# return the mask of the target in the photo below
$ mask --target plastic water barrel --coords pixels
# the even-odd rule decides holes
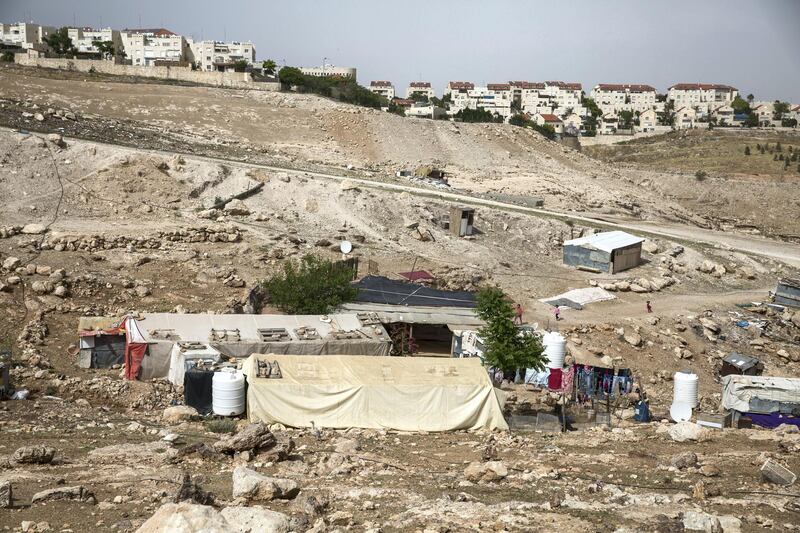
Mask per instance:
[[[566,353],[566,340],[560,333],[554,332],[549,332],[544,334],[542,343],[544,348],[544,354],[547,360],[547,367],[553,369],[559,369],[563,367]]]
[[[236,416],[245,412],[245,377],[240,373],[229,371],[220,371],[214,373],[212,381],[212,409],[214,414],[222,416]]]
[[[698,405],[698,375],[686,372],[675,372],[674,377],[673,404],[684,404],[694,408]]]

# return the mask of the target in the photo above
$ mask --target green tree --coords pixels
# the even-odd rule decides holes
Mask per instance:
[[[115,47],[113,41],[105,41],[95,40],[92,44],[100,53],[105,59],[111,58],[117,56],[118,52]],[[120,51],[121,55],[125,53]]]
[[[748,103],[752,103],[754,100],[754,95],[751,93],[747,95],[746,99]],[[738,96],[737,97],[738,99]]]
[[[286,66],[279,71],[279,79],[282,84],[288,86],[303,86],[305,83],[305,76],[298,68]]]
[[[788,113],[790,108],[789,104],[786,102],[781,102],[776,100],[773,105],[773,120],[782,120],[784,114]]]
[[[747,156],[751,155],[750,147],[748,146],[746,146],[744,152],[745,155]]]
[[[485,361],[488,365],[507,371],[525,368],[543,369],[545,365],[542,346],[538,338],[531,334],[522,334],[514,323],[513,319],[515,314],[511,304],[506,298],[502,290],[497,287],[489,287],[481,290],[478,295],[476,312],[479,318],[485,322],[485,326],[480,329],[479,333],[483,340]]]
[[[262,67],[265,73],[269,75],[274,75],[277,67],[276,61],[269,59],[262,62]]]
[[[357,289],[351,285],[353,270],[342,262],[335,262],[312,255],[306,255],[299,262],[291,261],[284,262],[283,271],[262,282],[271,302],[283,311],[292,314],[326,314],[343,303],[353,300],[357,294]]]
[[[733,109],[735,114],[747,114],[751,113],[751,108],[750,104],[739,96],[738,96],[732,101],[731,106]]]
[[[415,102],[428,102],[429,100],[428,95],[423,92],[418,91],[414,91],[409,95],[409,99]]]
[[[391,101],[388,106],[388,111],[391,113],[396,114],[400,116],[405,116],[405,108],[402,106],[393,101]]]
[[[509,124],[520,127],[529,127],[532,125],[532,121],[523,114],[519,113],[512,116],[509,121]]]
[[[239,59],[241,60],[238,60],[233,63],[235,73],[236,72],[245,72],[248,66],[248,62],[244,59]]]
[[[503,122],[502,117],[495,113],[494,114],[487,110],[482,108],[473,109],[469,108],[465,108],[456,113],[455,118],[459,119],[463,122],[470,122],[474,123],[479,122],[494,122],[499,123]]]
[[[0,61],[5,62],[14,62],[14,56],[13,52],[7,51],[3,52],[0,56]]]
[[[74,46],[72,40],[69,36],[67,27],[62,27],[44,38],[44,42],[53,50],[53,52],[60,55],[75,54],[77,51]]]
[[[660,120],[661,124],[666,126],[670,126],[674,125],[675,118],[674,105],[674,101],[670,100],[666,100],[664,107],[664,110],[660,113],[657,114]]]
[[[632,126],[634,116],[632,111],[627,110],[623,110],[619,112],[619,118],[621,122],[623,129],[630,129]]]

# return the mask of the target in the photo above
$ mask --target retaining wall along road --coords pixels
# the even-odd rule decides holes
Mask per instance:
[[[139,66],[119,64],[106,60],[47,58],[34,57],[23,54],[15,54],[15,63],[23,66],[47,68],[85,72],[94,72],[112,75],[165,79],[223,87],[270,91],[280,91],[280,82],[257,82],[252,80],[250,73],[244,72],[212,72],[192,70],[190,66]]]

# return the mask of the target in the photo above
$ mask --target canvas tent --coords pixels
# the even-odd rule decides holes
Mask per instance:
[[[505,394],[493,388],[486,371],[477,359],[403,358],[388,357],[334,356],[320,358],[302,358],[289,355],[253,354],[242,365],[248,381],[247,406],[249,420],[283,424],[292,427],[310,427],[313,421],[316,427],[341,429],[353,427],[407,431],[445,431],[509,428],[501,412]],[[279,363],[281,378],[258,377],[258,360]]]
[[[728,375],[723,378],[722,406],[726,409],[733,409],[745,413],[760,413],[767,414],[774,413],[793,414],[800,415],[800,379],[762,376]]]
[[[309,315],[233,315],[151,313],[122,319],[128,325],[123,329],[134,333],[121,338],[119,326],[101,327],[115,321],[107,319],[97,328],[99,320],[95,318],[81,319],[79,326],[82,352],[85,343],[89,354],[82,354],[78,366],[105,367],[108,358],[99,358],[89,344],[88,338],[93,338],[92,347],[103,343],[104,337],[110,336],[116,339],[122,339],[124,352],[128,352],[128,338],[134,343],[130,346],[135,356],[125,370],[132,372],[130,379],[138,378],[145,380],[167,377],[172,363],[173,348],[177,342],[206,343],[223,357],[246,357],[252,353],[261,352],[306,355],[350,354],[375,356],[388,355],[391,343],[389,336],[380,323],[364,324],[355,314]]]

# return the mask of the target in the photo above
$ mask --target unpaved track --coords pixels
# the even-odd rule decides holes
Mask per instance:
[[[223,164],[235,164],[242,167],[293,173],[298,173],[308,177],[338,181],[350,180],[367,188],[404,192],[418,196],[462,203],[474,206],[483,206],[521,213],[574,221],[607,229],[629,230],[641,234],[720,247],[748,254],[754,254],[778,260],[791,266],[800,268],[800,245],[772,240],[761,237],[728,233],[689,226],[665,223],[658,223],[626,219],[605,215],[601,216],[584,214],[577,212],[564,213],[540,208],[525,207],[505,202],[475,197],[471,195],[390,183],[323,172],[301,171],[292,168],[243,162],[187,153],[183,156]],[[155,154],[170,157],[176,152],[153,150],[137,150],[143,153]],[[77,139],[88,144],[105,144]]]

